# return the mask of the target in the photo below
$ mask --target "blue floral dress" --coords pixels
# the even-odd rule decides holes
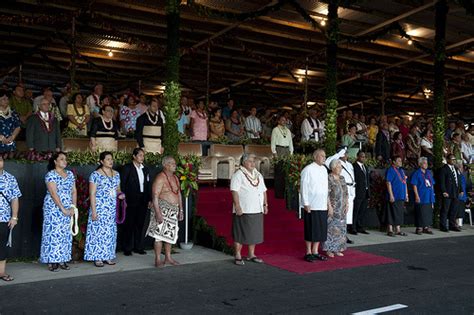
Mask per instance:
[[[72,246],[72,235],[70,231],[70,223],[72,218],[64,215],[60,209],[55,203],[48,190],[44,199],[43,210],[43,228],[41,244],[40,263],[63,263],[71,260]],[[45,179],[46,184],[51,183],[55,183],[57,188],[57,193],[64,208],[69,209],[73,203],[72,196],[75,183],[75,175],[70,171],[66,170],[67,177],[63,178],[54,170],[47,172]]]
[[[89,182],[96,184],[96,210],[98,218],[95,222],[92,219],[92,212],[90,209],[87,228],[85,249],[84,260],[91,261],[111,260],[115,258],[117,233],[116,216],[116,204],[117,190],[120,186],[120,176],[116,171],[113,177],[109,177],[102,174],[95,170],[90,177]]]
[[[0,134],[6,137],[10,137],[15,129],[20,127],[21,125],[20,119],[18,115],[15,111],[10,109],[8,114],[5,116],[0,114]],[[4,144],[0,142],[0,152],[5,152],[16,151],[16,144],[14,140],[11,144]]]
[[[16,178],[12,175],[4,170],[0,176],[0,222],[9,222],[11,218],[11,201],[16,198],[21,198],[21,192],[20,192]]]

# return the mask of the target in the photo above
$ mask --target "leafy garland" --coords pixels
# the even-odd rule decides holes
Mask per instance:
[[[176,122],[178,122],[181,93],[179,82],[179,65],[180,61],[179,40],[180,8],[180,0],[166,0],[167,32],[167,48],[166,71],[167,75],[165,93],[165,103],[164,112],[166,121],[170,123],[165,124],[165,135],[164,142],[165,154],[177,157],[178,153],[178,144],[180,138]]]
[[[295,1],[293,0],[278,0],[277,4],[267,6],[258,10],[250,12],[242,13],[225,12],[202,5],[195,2],[195,0],[187,0],[187,6],[194,10],[198,15],[202,16],[227,19],[241,21],[249,20],[258,18],[258,17],[267,15],[272,12],[275,12],[281,9],[285,4],[290,3]]]
[[[434,160],[435,168],[438,168],[442,166],[445,124],[446,120],[445,105],[445,95],[444,70],[446,57],[445,53],[446,43],[445,39],[447,14],[449,9],[446,0],[440,0],[435,6],[436,10],[435,27],[436,28],[435,43],[434,72],[434,110],[435,114],[434,121]]]
[[[164,114],[167,122],[176,122],[178,119],[181,94],[179,83],[173,82],[168,82],[166,85],[165,94],[164,98],[165,98]],[[176,123],[166,123],[164,127],[164,132],[165,136],[163,142],[165,150],[165,154],[174,156],[176,157],[178,153],[178,144],[180,140],[180,137]]]
[[[339,37],[339,30],[338,7],[338,0],[330,0],[328,4],[328,20],[327,43],[326,55],[327,59],[327,67],[326,100],[326,137],[325,142],[326,154],[331,155],[336,152],[337,122],[337,109],[338,105],[337,96],[337,44]]]

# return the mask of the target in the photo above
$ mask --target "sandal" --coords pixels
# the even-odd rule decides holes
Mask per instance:
[[[394,237],[395,235],[392,231],[388,231],[390,232],[387,232],[387,235],[390,237]]]
[[[433,233],[431,229],[429,228],[425,228],[424,230],[423,228],[423,233],[432,235]]]
[[[102,262],[108,265],[116,265],[116,262],[114,262],[110,260],[106,260]]]
[[[97,267],[104,267],[104,263],[101,261],[94,261],[94,266]]]
[[[336,256],[342,257],[345,255],[343,253],[339,252],[338,253],[337,251]]]
[[[51,264],[48,264],[48,270],[52,272],[56,272],[60,271],[58,269],[59,265],[55,263]]]
[[[66,264],[68,263],[63,263],[58,266],[63,270],[70,270],[70,267]]]
[[[246,260],[249,261],[260,264],[264,263],[262,262],[264,261],[256,256],[252,257],[247,257]]]
[[[244,266],[245,264],[246,263],[242,260],[244,259],[237,259],[237,257],[234,261],[234,264],[240,266]]]
[[[417,228],[415,232],[415,234],[420,235],[422,235],[422,231],[424,231],[420,228]]]
[[[406,236],[408,235],[404,232],[397,232],[396,236],[397,235],[402,236]]]
[[[9,282],[14,280],[14,278],[7,274],[4,274],[4,275],[0,277],[0,279],[6,282]]]
[[[334,258],[334,254],[331,252],[326,252],[326,256],[330,258]]]

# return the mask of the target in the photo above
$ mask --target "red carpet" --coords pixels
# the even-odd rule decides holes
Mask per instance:
[[[356,250],[350,249],[344,252],[345,257],[337,257],[324,262],[307,263],[303,259],[305,248],[303,234],[303,221],[297,219],[295,212],[286,210],[285,201],[274,198],[273,191],[268,191],[269,214],[265,216],[264,235],[264,243],[257,246],[256,251],[257,256],[264,259],[265,263],[273,266],[300,274],[352,268],[364,266],[384,264],[398,262],[394,259],[375,255]],[[231,234],[232,218],[232,197],[228,188],[221,188],[200,187],[197,208],[197,214],[205,219],[208,225],[215,228],[217,235],[224,237],[228,245],[232,246],[233,242]],[[242,255],[247,255],[245,250]]]

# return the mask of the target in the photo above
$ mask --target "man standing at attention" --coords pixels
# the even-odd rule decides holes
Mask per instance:
[[[301,131],[302,139],[306,141],[322,142],[324,135],[324,122],[319,120],[317,111],[313,107],[309,111],[309,115],[302,123],[301,127]]]
[[[162,159],[163,171],[155,178],[152,189],[152,197],[153,207],[150,214],[150,223],[146,234],[155,239],[154,247],[155,255],[155,267],[162,267],[167,263],[173,265],[180,264],[171,257],[171,250],[172,244],[176,244],[178,236],[178,221],[183,220],[183,211],[181,194],[179,181],[175,174],[176,168],[176,162],[173,157],[167,156]],[[163,262],[161,259],[161,252],[163,241],[165,244],[165,258]]]
[[[318,149],[313,154],[314,162],[304,168],[301,174],[301,200],[304,207],[304,235],[306,246],[306,253],[303,259],[308,262],[313,262],[316,260],[324,261],[328,259],[318,253],[320,242],[326,241],[327,237],[327,217],[332,215],[332,207],[329,201],[328,194],[328,171],[324,164],[326,157],[324,150]]]
[[[262,128],[260,120],[256,117],[257,112],[257,108],[256,107],[252,107],[250,111],[250,115],[245,119],[245,130],[248,138],[251,139],[260,139],[262,131]]]

